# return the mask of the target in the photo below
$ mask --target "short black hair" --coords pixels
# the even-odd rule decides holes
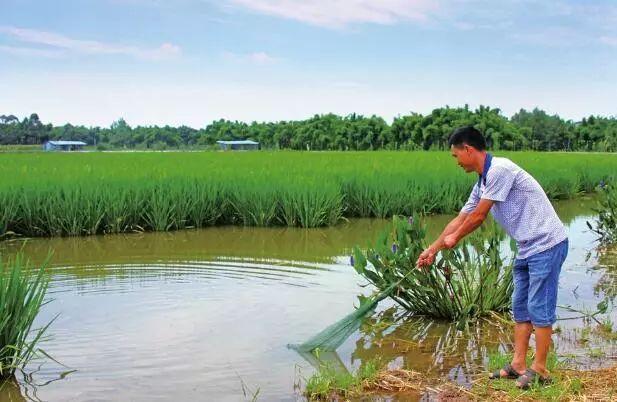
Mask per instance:
[[[449,146],[454,146],[459,147],[465,144],[473,147],[478,150],[482,151],[486,149],[486,141],[484,137],[481,132],[472,126],[463,126],[453,131],[449,138]]]

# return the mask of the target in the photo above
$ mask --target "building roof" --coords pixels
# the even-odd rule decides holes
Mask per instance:
[[[231,141],[217,141],[218,144],[235,145],[258,145],[259,143],[254,141],[248,140],[235,140]]]
[[[83,146],[88,145],[84,142],[80,141],[69,141],[59,140],[57,141],[48,141],[48,143],[55,146],[72,145],[81,145]]]

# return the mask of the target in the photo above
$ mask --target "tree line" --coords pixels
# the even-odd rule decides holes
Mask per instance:
[[[530,111],[522,109],[510,118],[503,115],[500,109],[481,106],[474,110],[466,106],[456,108],[446,107],[438,108],[425,115],[414,113],[396,117],[390,125],[382,118],[374,115],[369,117],[356,114],[340,116],[334,114],[316,115],[305,120],[249,123],[224,120],[213,121],[204,128],[197,129],[186,126],[129,126],[124,119],[119,119],[106,128],[67,124],[60,126],[42,123],[36,112],[20,120],[14,115],[0,115],[0,145],[17,144],[23,145],[41,144],[48,140],[72,140],[83,141],[100,149],[168,149],[215,148],[217,140],[230,140],[249,139],[260,142],[261,149],[327,150],[447,150],[448,135],[456,128],[465,125],[472,125],[484,132],[491,149],[500,150],[577,151],[617,151],[617,117],[590,116],[577,122],[566,120],[557,115],[551,115],[537,108]]]

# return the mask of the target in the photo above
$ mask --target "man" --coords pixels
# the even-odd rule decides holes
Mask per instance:
[[[542,188],[533,177],[510,160],[486,153],[486,143],[482,134],[473,127],[463,127],[454,131],[449,140],[452,155],[467,173],[476,172],[480,176],[468,200],[457,217],[448,224],[441,234],[419,257],[416,265],[420,267],[432,265],[439,250],[454,247],[460,240],[480,226],[490,211],[495,219],[517,243],[518,251],[513,270],[514,290],[512,297],[512,310],[515,323],[513,360],[502,369],[493,373],[489,378],[517,378],[517,387],[526,388],[535,381],[546,384],[550,379],[545,365],[551,341],[552,327],[556,320],[555,315],[559,275],[568,251],[567,232]],[[535,330],[536,353],[532,364],[529,369],[526,365],[526,355],[532,330]]]

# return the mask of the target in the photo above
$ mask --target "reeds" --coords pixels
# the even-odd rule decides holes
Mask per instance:
[[[43,304],[48,285],[48,280],[44,272],[44,265],[34,273],[29,273],[28,261],[24,261],[23,255],[19,254],[6,262],[0,259],[0,379],[5,379],[11,377],[17,369],[21,368],[40,352],[37,346],[51,323],[37,329],[32,329],[33,323]]]
[[[69,236],[138,231],[160,231],[225,224],[265,226],[275,225],[312,227],[336,224],[342,217],[370,217],[387,218],[396,214],[409,215],[415,211],[425,214],[457,212],[467,198],[475,178],[462,172],[446,152],[265,152],[243,153],[193,152],[170,152],[166,153],[83,153],[79,154],[23,153],[4,153],[0,171],[0,237],[9,232],[30,236]],[[617,171],[617,158],[591,154],[529,153],[505,154],[533,174],[552,198],[572,197],[582,191],[590,191]]]
[[[513,289],[511,265],[505,263],[500,255],[499,245],[503,235],[495,226],[485,229],[490,231],[486,240],[481,236],[474,236],[469,240],[463,242],[455,249],[442,251],[433,266],[417,269],[415,264],[419,255],[425,248],[425,231],[417,215],[406,220],[394,216],[392,232],[384,232],[373,246],[364,251],[357,247],[354,248],[354,266],[357,271],[382,292],[398,282],[400,284],[390,296],[408,311],[421,315],[451,320],[459,323],[459,328],[465,327],[468,320],[497,311],[507,311],[510,307],[510,297]]]

